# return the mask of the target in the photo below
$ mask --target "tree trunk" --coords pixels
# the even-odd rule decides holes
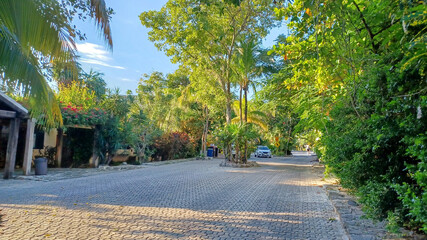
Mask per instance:
[[[247,92],[248,86],[246,85],[244,89],[245,106],[244,107],[244,120],[245,124],[247,124],[248,105],[247,98]],[[245,138],[244,149],[243,163],[247,163],[247,149],[248,151],[247,145],[247,141]],[[245,125],[245,132],[247,126]]]
[[[226,121],[227,125],[231,124],[232,109],[231,106],[231,98],[230,94],[227,94],[226,99]]]
[[[242,91],[243,87],[241,84],[240,89],[239,104],[239,109],[240,123],[244,122],[243,121],[243,118],[242,113],[243,115],[242,100]]]
[[[227,125],[230,125],[231,123],[232,110],[231,107],[231,93],[230,91],[231,85],[229,81],[227,84],[225,95],[226,93],[226,121]],[[226,149],[224,149],[225,157],[226,160],[231,161],[232,159],[232,148],[231,143],[226,146]]]
[[[202,137],[202,147],[200,155],[204,155],[206,151],[207,147],[207,138],[209,126],[209,110],[207,106],[204,107],[206,119],[204,126]]]
[[[244,88],[244,97],[245,101],[244,112],[244,122],[247,123],[248,108],[247,97],[248,86],[246,85]]]
[[[288,125],[289,126],[288,135],[288,136],[285,153],[286,157],[288,155],[287,152],[288,154],[289,143],[292,131],[292,127],[291,129],[292,123],[292,118],[290,118]]]
[[[92,152],[92,156],[90,160],[90,163],[91,167],[97,168],[99,164],[98,147],[99,128],[98,126],[97,126],[95,126],[94,131],[93,139]]]
[[[146,155],[146,148],[147,144],[146,143],[146,132],[144,131],[143,135],[142,148],[142,152],[141,150],[143,161],[144,162],[149,159],[148,158]]]

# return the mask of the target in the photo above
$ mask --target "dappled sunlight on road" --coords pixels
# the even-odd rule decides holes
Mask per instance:
[[[233,170],[227,170],[224,172],[233,173],[255,173],[255,171],[253,170],[235,169],[231,169]]]
[[[329,220],[337,217],[321,185],[321,168],[313,167],[312,157],[275,157],[268,159],[255,159],[261,167],[245,168],[219,167],[220,160],[186,162],[86,177],[48,182],[22,182],[8,186],[5,182],[4,195],[0,194],[0,208],[3,215],[3,227],[0,227],[0,239],[199,239],[342,239],[344,232],[339,222]]]
[[[283,226],[287,224],[302,224],[301,217],[313,215],[309,213],[300,213],[282,212],[278,213],[268,212],[254,212],[219,210],[213,211],[197,211],[189,209],[153,207],[122,206],[102,204],[78,203],[69,207],[59,207],[47,205],[28,205],[0,204],[0,208],[4,209],[4,220],[8,228],[0,229],[6,233],[13,230],[18,236],[20,231],[29,231],[34,232],[33,236],[44,237],[50,237],[56,239],[83,239],[89,234],[92,238],[103,239],[113,235],[113,239],[129,239],[154,238],[165,239],[170,238],[205,239],[212,235],[221,236],[228,227],[247,232],[260,232],[268,235],[269,230],[263,227],[272,224]]]
[[[272,166],[280,166],[287,167],[285,166],[300,167],[311,167],[311,165],[306,163],[307,164],[297,163],[288,163],[272,162],[268,162],[262,161],[264,162],[257,162],[261,165]]]

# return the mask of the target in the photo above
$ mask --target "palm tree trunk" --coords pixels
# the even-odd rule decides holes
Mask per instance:
[[[247,102],[248,102],[247,99],[247,94],[248,88],[247,83],[244,88],[244,97],[245,101],[244,112],[244,122],[247,123],[248,105]]]
[[[239,105],[239,109],[240,123],[244,122],[243,121],[243,118],[242,113],[243,115],[242,100],[242,91],[243,87],[244,86],[240,85],[240,90]]]
[[[247,123],[248,106],[247,97],[247,92],[248,88],[247,83],[244,88],[244,96],[245,100],[244,119],[245,124]],[[243,163],[247,163],[247,144],[247,140],[245,140],[244,147],[244,152]],[[245,125],[245,132],[247,126]]]

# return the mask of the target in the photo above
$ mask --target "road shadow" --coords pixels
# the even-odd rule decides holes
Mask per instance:
[[[3,222],[2,208],[1,210],[0,208],[0,228],[4,227]]]
[[[239,239],[314,239],[326,231],[330,233],[332,239],[340,239],[334,237],[339,234],[336,230],[338,223],[329,221],[330,216],[310,211],[302,213],[294,213],[282,212],[278,213],[268,212],[257,212],[229,210],[213,211],[205,211],[179,208],[118,206],[101,204],[93,204],[97,211],[87,211],[91,206],[77,205],[75,209],[67,208],[58,208],[54,206],[35,206],[31,205],[19,206],[7,206],[9,211],[14,211],[15,215],[9,220],[14,224],[21,220],[19,227],[37,229],[49,222],[49,228],[54,229],[61,228],[64,233],[58,233],[47,230],[39,230],[37,234],[48,235],[60,239],[71,235],[79,239],[87,238],[87,231],[100,239],[109,235],[95,235],[100,232],[113,233],[120,239],[140,239],[145,238],[152,239],[210,239],[214,238]],[[15,226],[8,226],[9,230],[19,226]],[[307,226],[317,226],[309,230]],[[80,232],[81,228],[86,230]],[[68,223],[63,225],[64,221]]]

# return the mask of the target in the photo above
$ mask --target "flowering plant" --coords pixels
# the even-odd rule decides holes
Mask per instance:
[[[106,111],[102,109],[96,108],[85,109],[80,106],[73,106],[69,104],[61,108],[61,112],[63,117],[64,125],[73,125],[92,126],[105,124],[108,118],[108,115]]]

